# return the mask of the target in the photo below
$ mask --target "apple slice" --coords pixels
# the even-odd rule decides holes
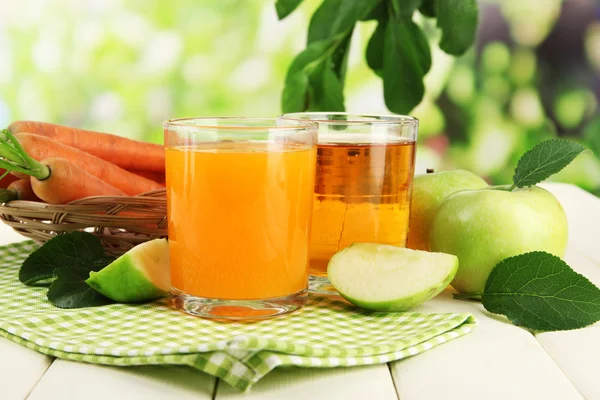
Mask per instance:
[[[328,277],[331,283],[346,300],[362,308],[378,311],[404,311],[425,302],[440,293],[453,279],[458,269],[458,257],[443,253],[434,253],[380,244],[356,243],[338,252],[330,260],[328,266]]]
[[[90,277],[85,281],[88,285],[101,294],[115,301],[124,303],[145,301],[154,299],[164,296],[170,289],[169,245],[166,239],[156,239],[138,245],[121,256],[98,272],[90,272]]]

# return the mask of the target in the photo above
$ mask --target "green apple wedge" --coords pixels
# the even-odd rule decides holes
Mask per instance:
[[[432,251],[442,252],[457,255],[461,266],[451,284],[459,293],[472,294],[483,292],[487,278],[496,264],[505,258],[532,251],[545,251],[562,258],[566,250],[568,235],[568,227],[566,215],[561,205],[551,193],[542,188],[535,186],[508,191],[509,186],[498,186],[485,189],[469,190],[458,192],[448,197],[439,208],[433,222],[430,241]]]
[[[434,297],[446,288],[457,272],[459,259],[453,255],[421,251],[381,244],[363,243],[356,243],[336,253],[330,260],[328,266],[328,278],[340,295],[353,304],[363,308],[378,311],[404,311],[416,306]]]
[[[98,272],[90,272],[90,277],[85,281],[88,285],[101,294],[117,302],[126,303],[152,300],[163,296],[170,291],[170,275],[168,243],[166,239],[155,239],[136,246]]]
[[[429,238],[433,219],[438,208],[446,197],[460,190],[484,188],[488,186],[487,182],[482,178],[472,172],[465,170],[452,170],[425,174],[415,176],[413,183],[412,190],[409,223],[409,231],[407,241],[407,247],[412,249],[423,250],[430,250]]]

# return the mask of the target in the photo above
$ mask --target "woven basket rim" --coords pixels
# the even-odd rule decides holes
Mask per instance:
[[[65,204],[51,204],[33,201],[16,200],[0,205],[0,220],[21,234],[41,244],[59,234],[74,231],[88,231],[100,238],[107,252],[114,255],[122,254],[137,244],[157,238],[167,237],[166,190],[162,188],[134,196],[96,196],[84,198]]]
[[[133,196],[116,196],[112,195],[92,196],[83,198],[64,204],[52,204],[43,202],[26,200],[14,200],[0,205],[0,215],[3,209],[7,208],[28,210],[35,209],[40,209],[49,210],[54,209],[58,211],[68,211],[71,206],[87,206],[90,204],[132,204],[140,203],[140,200],[147,201],[153,199],[157,199],[156,203],[161,204],[166,196],[166,188],[161,188]]]

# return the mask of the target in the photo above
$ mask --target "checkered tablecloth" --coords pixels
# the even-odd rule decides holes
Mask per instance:
[[[217,322],[193,317],[172,309],[166,300],[149,304],[131,305],[117,304],[100,307],[69,310],[55,308],[46,299],[47,288],[28,287],[20,283],[17,277],[18,269],[25,258],[35,247],[31,241],[0,247],[0,335],[36,351],[55,357],[84,362],[120,366],[163,364],[187,365],[218,377],[241,390],[247,389],[275,367],[293,365],[305,367],[345,367],[381,363],[413,356],[471,331],[475,326],[475,319],[469,314],[378,313],[362,310],[341,301],[324,297],[311,297],[308,306],[292,314],[258,322]]]

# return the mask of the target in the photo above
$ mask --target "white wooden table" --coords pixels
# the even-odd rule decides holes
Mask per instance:
[[[430,312],[470,312],[476,315],[479,325],[474,332],[415,357],[384,365],[365,367],[330,369],[312,369],[288,368],[275,370],[256,385],[249,393],[243,394],[210,376],[185,367],[107,367],[54,359],[0,338],[0,399],[62,399],[110,400],[129,399],[300,399],[304,400],[331,399],[407,400],[436,399],[452,400],[509,399],[542,399],[547,400],[600,399],[600,324],[576,331],[543,333],[536,335],[510,324],[500,317],[489,314],[477,303],[452,300],[450,291],[446,292],[421,306],[417,311]],[[566,262],[600,286],[600,200],[576,187],[562,184],[545,184],[562,203],[568,216],[570,231]],[[0,223],[0,245],[24,239]]]

